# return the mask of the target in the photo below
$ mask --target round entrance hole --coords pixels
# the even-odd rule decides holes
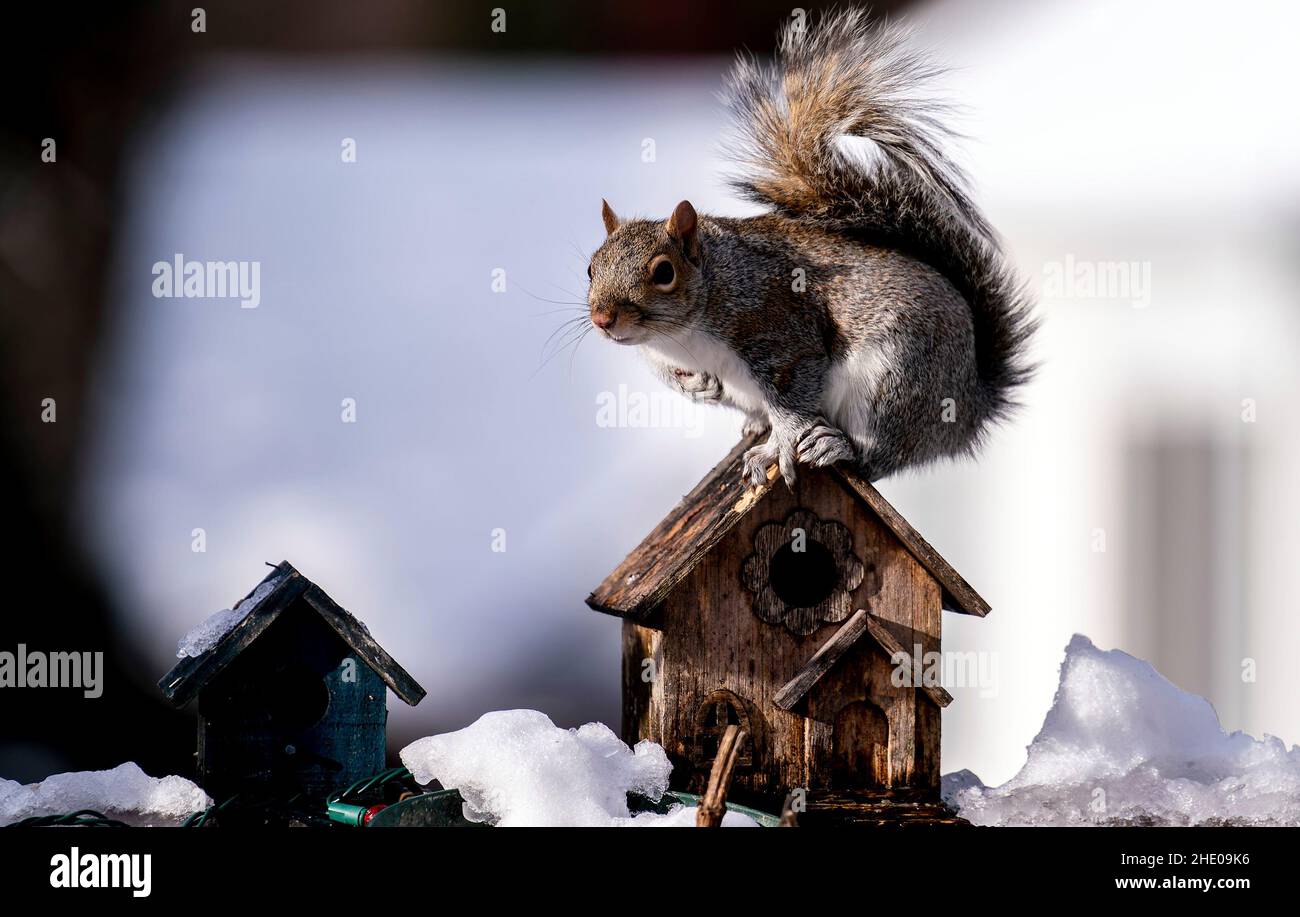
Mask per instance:
[[[804,551],[795,551],[792,544],[786,543],[772,556],[769,571],[769,579],[772,589],[788,608],[808,608],[818,605],[831,595],[839,581],[839,572],[833,555],[823,544],[809,538],[803,546]]]

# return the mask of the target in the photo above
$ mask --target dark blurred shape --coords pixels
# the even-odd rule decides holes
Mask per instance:
[[[1205,697],[1221,697],[1220,682],[1238,677],[1245,639],[1241,582],[1248,553],[1240,494],[1249,487],[1250,453],[1245,447],[1220,441],[1212,429],[1141,430],[1134,436],[1127,453],[1127,572],[1127,643],[1177,686]],[[1240,717],[1241,709],[1219,709],[1221,717]]]
[[[4,579],[11,599],[0,630],[2,650],[104,652],[103,696],[88,700],[80,690],[15,688],[0,690],[0,777],[30,781],[54,770],[107,767],[131,759],[152,773],[190,772],[193,734],[188,717],[164,710],[150,682],[152,675],[113,618],[103,590],[88,569],[70,517],[76,486],[78,452],[86,434],[86,387],[104,326],[102,296],[118,208],[115,200],[123,145],[137,118],[178,73],[180,59],[161,24],[137,4],[124,10],[103,5],[70,10],[56,4],[33,6],[26,31],[10,30],[1,79],[9,89],[0,152],[0,407],[0,468],[8,493],[0,530],[5,549]],[[56,162],[41,161],[42,140],[56,139]],[[42,422],[42,400],[56,400],[56,423]]]

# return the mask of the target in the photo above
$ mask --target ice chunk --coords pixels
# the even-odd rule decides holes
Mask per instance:
[[[682,809],[665,815],[631,817],[626,798],[630,791],[658,801],[667,789],[671,766],[661,746],[645,740],[630,749],[605,725],[593,722],[576,729],[557,728],[545,714],[531,710],[491,711],[460,731],[423,738],[402,749],[401,760],[422,785],[438,779],[444,787],[458,789],[465,800],[464,813],[468,819],[503,826],[595,826],[663,824],[667,820],[688,818]]]
[[[1258,740],[1242,732],[1225,733],[1209,701],[1179,689],[1145,662],[1118,650],[1100,651],[1083,635],[1075,635],[1067,647],[1057,694],[1020,772],[1003,786],[988,788],[967,770],[944,776],[943,797],[970,821],[980,825],[1194,824],[1300,824],[1300,750],[1270,735]]]
[[[55,774],[38,783],[26,785],[0,778],[0,826],[30,817],[67,813],[83,809],[92,809],[108,816],[137,825],[175,825],[192,813],[206,809],[213,802],[195,783],[178,776],[150,777],[135,762],[128,762],[110,770]]]
[[[274,577],[258,585],[254,592],[241,601],[232,609],[223,609],[212,614],[178,641],[177,658],[201,656],[214,646],[255,608],[279,583],[282,577]]]

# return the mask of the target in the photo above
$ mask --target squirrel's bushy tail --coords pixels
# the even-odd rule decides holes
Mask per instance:
[[[972,310],[979,375],[985,386],[989,416],[1001,417],[1013,406],[1012,391],[1033,373],[1024,352],[1034,327],[1025,290],[1000,252],[996,236],[965,190],[965,176],[940,148],[948,133],[939,120],[945,106],[923,96],[938,69],[907,45],[907,32],[898,26],[871,23],[865,10],[845,10],[824,15],[816,24],[791,23],[781,33],[776,59],[770,65],[742,56],[728,79],[725,95],[735,117],[739,143],[732,154],[746,170],[733,182],[742,194],[789,217],[813,221],[909,252],[942,272],[966,298]]]

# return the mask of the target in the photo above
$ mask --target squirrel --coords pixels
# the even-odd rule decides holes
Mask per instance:
[[[588,304],[591,324],[612,342],[639,347],[663,381],[693,400],[731,406],[746,413],[745,434],[769,435],[743,455],[742,476],[753,485],[767,481],[772,465],[793,486],[798,462],[817,467],[851,462],[871,480],[941,458],[974,454],[990,427],[1015,409],[1014,392],[1034,373],[1025,351],[1036,326],[1026,291],[1002,253],[995,233],[968,194],[965,176],[942,151],[941,105],[917,95],[938,72],[925,57],[907,48],[908,33],[895,25],[874,25],[862,10],[826,14],[815,27],[793,22],[782,31],[774,63],[739,57],[723,95],[736,120],[737,140],[730,153],[743,169],[731,185],[767,211],[750,218],[710,217],[683,200],[666,220],[622,219],[602,200],[606,238],[590,260]]]

